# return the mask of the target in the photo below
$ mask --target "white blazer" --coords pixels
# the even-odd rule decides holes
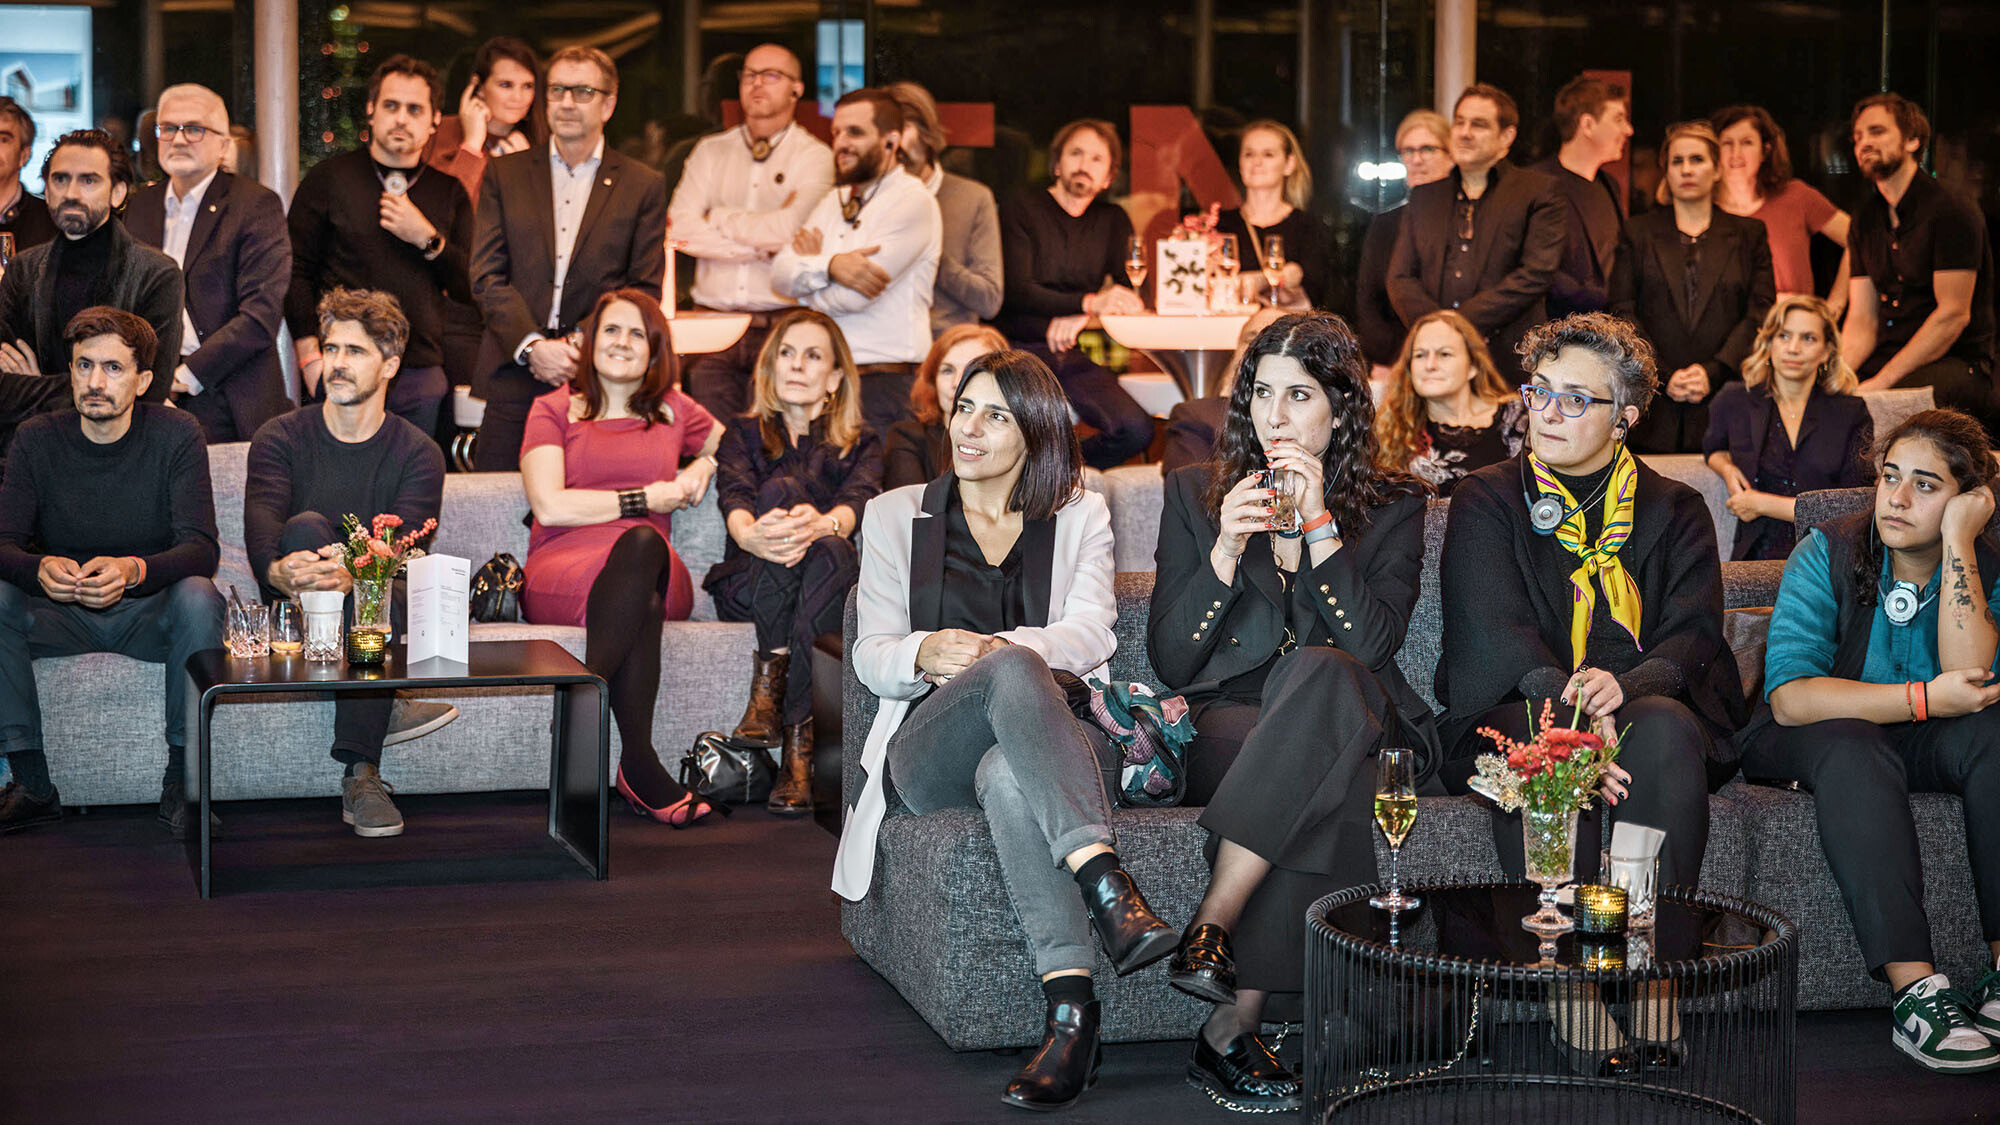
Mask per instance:
[[[862,752],[863,789],[848,813],[837,851],[831,888],[848,900],[859,901],[868,893],[874,871],[877,836],[887,807],[883,781],[886,746],[913,704],[930,689],[916,668],[917,651],[930,632],[912,629],[913,581],[935,587],[941,582],[941,556],[936,557],[940,572],[913,576],[910,564],[919,521],[944,518],[946,491],[955,479],[947,475],[927,484],[905,486],[877,496],[865,507],[853,658],[858,679],[881,701]],[[1009,642],[1034,650],[1053,668],[1103,677],[1116,646],[1113,541],[1107,505],[1101,496],[1085,491],[1056,513],[1049,573],[1048,625],[1015,629],[998,634]],[[942,543],[941,526],[923,528],[931,542]]]

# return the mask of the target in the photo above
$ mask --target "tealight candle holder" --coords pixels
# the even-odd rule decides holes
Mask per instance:
[[[1599,934],[1623,934],[1627,927],[1627,893],[1620,888],[1597,885],[1587,885],[1576,888],[1574,903],[1574,920],[1577,931]]]
[[[372,629],[352,629],[347,632],[345,639],[346,660],[351,665],[370,667],[382,665],[385,659],[388,634]]]

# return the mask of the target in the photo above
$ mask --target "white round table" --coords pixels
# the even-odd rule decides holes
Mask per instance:
[[[1102,315],[1099,320],[1104,331],[1116,342],[1129,349],[1144,353],[1177,381],[1189,400],[1215,394],[1225,367],[1235,349],[1238,336],[1250,314],[1188,315],[1148,314]]]
[[[742,312],[676,311],[668,320],[673,349],[677,355],[711,354],[728,349],[741,339],[750,324],[751,314]]]

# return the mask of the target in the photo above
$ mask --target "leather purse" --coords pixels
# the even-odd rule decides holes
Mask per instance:
[[[523,570],[512,554],[503,552],[496,554],[478,569],[470,582],[469,608],[472,619],[479,622],[515,622],[520,620],[520,595],[523,584]]]
[[[775,782],[776,771],[766,748],[737,740],[715,731],[707,731],[699,735],[680,762],[680,780],[685,787],[712,801],[742,804],[762,803],[770,794]]]

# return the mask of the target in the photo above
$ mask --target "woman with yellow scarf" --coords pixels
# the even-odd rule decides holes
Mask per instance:
[[[1540,325],[1519,346],[1531,382],[1521,390],[1529,412],[1529,443],[1520,456],[1473,473],[1455,488],[1441,562],[1443,654],[1436,677],[1446,787],[1463,793],[1476,755],[1494,749],[1482,726],[1525,740],[1529,711],[1554,698],[1563,722],[1575,703],[1600,732],[1624,731],[1624,743],[1603,795],[1610,816],[1666,831],[1660,885],[1697,884],[1707,836],[1707,796],[1737,769],[1728,737],[1746,715],[1737,668],[1724,638],[1721,572],[1712,520],[1699,494],[1638,462],[1622,440],[1656,393],[1657,373],[1651,348],[1629,322],[1595,312]],[[1504,868],[1516,876],[1524,870],[1518,814],[1496,814],[1495,839]],[[1594,881],[1600,829],[1595,811],[1580,820],[1575,874],[1579,882]]]

